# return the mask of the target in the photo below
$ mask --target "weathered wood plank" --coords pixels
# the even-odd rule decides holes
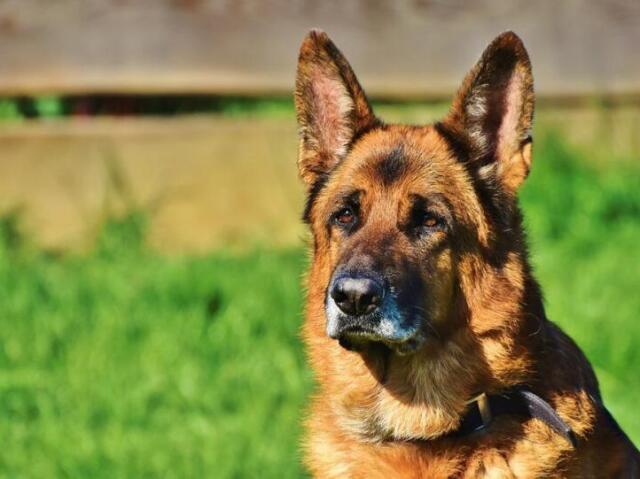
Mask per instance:
[[[0,95],[55,93],[124,92],[137,93],[188,92],[245,94],[288,93],[292,85],[298,45],[305,32],[313,26],[327,30],[351,60],[372,95],[426,97],[449,95],[472,64],[486,43],[502,30],[513,29],[524,38],[533,58],[538,93],[545,95],[622,94],[640,93],[640,3],[636,0],[522,0],[434,1],[296,0],[0,0]]]
[[[296,158],[297,144],[294,119],[239,119],[205,117],[100,119],[6,124],[0,130],[0,216],[16,209],[27,237],[43,247],[63,249],[89,247],[104,218],[138,208],[149,214],[149,242],[153,247],[166,251],[203,251],[223,245],[250,245],[261,244],[300,245],[305,233],[300,217],[303,200],[302,187],[297,178]],[[535,137],[540,129],[553,129],[572,144],[585,150],[585,160],[622,158],[637,159],[640,152],[640,108],[620,108],[612,110],[543,108],[538,110]],[[439,117],[442,111],[386,107],[376,110],[385,120],[424,123]]]
[[[105,218],[117,216],[136,208],[149,215],[149,241],[156,248],[174,251],[200,251],[222,245],[259,243],[290,244],[298,241],[303,231],[299,216],[302,203],[302,188],[297,180],[295,124],[293,120],[241,120],[191,117],[178,119],[102,119],[83,121],[38,122],[5,126],[0,131],[0,215],[17,209],[24,232],[38,244],[48,248],[82,248],[90,245]]]

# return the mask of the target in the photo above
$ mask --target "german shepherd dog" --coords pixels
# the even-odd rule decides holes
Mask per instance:
[[[545,316],[540,288],[532,274],[516,196],[531,167],[532,155],[533,83],[530,60],[521,40],[512,31],[499,35],[488,47],[465,78],[445,119],[432,125],[416,126],[384,124],[375,115],[349,64],[325,33],[313,30],[305,39],[300,50],[295,96],[300,135],[298,167],[308,195],[304,216],[313,236],[304,337],[319,387],[312,405],[305,445],[306,463],[316,478],[539,478],[546,477],[597,478],[639,477],[640,454],[604,407],[594,371],[577,345]]]

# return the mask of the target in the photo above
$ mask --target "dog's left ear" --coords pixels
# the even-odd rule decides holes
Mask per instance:
[[[469,149],[470,161],[477,162],[479,175],[486,178],[497,179],[507,191],[514,194],[529,173],[532,157],[531,138],[534,104],[533,79],[529,57],[520,38],[514,32],[505,32],[499,36],[488,46],[475,66],[467,75],[453,102],[452,110],[443,123],[457,133],[466,136]]]

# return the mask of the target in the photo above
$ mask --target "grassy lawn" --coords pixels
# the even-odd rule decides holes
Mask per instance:
[[[0,229],[0,438],[0,475],[10,477],[168,477],[265,478],[300,477],[298,440],[305,399],[312,384],[298,337],[301,314],[300,278],[307,259],[303,249],[279,251],[266,248],[244,253],[215,252],[204,256],[165,257],[144,247],[144,215],[133,215],[106,225],[94,251],[86,255],[54,254],[36,250],[16,232],[14,217],[5,218]],[[597,369],[607,404],[636,443],[640,443],[640,421],[637,411],[640,398],[640,169],[622,161],[621,166],[586,166],[551,135],[538,136],[534,170],[522,196],[535,268],[545,291],[549,317],[562,325],[581,345]]]

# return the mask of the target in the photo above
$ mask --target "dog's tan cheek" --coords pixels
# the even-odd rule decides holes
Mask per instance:
[[[437,324],[445,324],[450,315],[452,305],[454,284],[453,263],[451,249],[447,248],[437,254],[433,261],[434,266],[425,281],[429,292],[427,301],[431,304],[427,305],[431,311],[432,317]]]
[[[345,238],[344,234],[334,228],[329,229],[328,250],[328,256],[333,272],[339,263],[345,259],[345,252],[349,251],[349,243],[348,238]]]
[[[335,262],[334,258],[336,254],[332,253],[335,249],[332,244],[331,237],[328,233],[326,226],[323,221],[315,221],[312,225],[312,231],[314,247],[312,262],[313,278],[313,289],[325,287],[333,270]]]

